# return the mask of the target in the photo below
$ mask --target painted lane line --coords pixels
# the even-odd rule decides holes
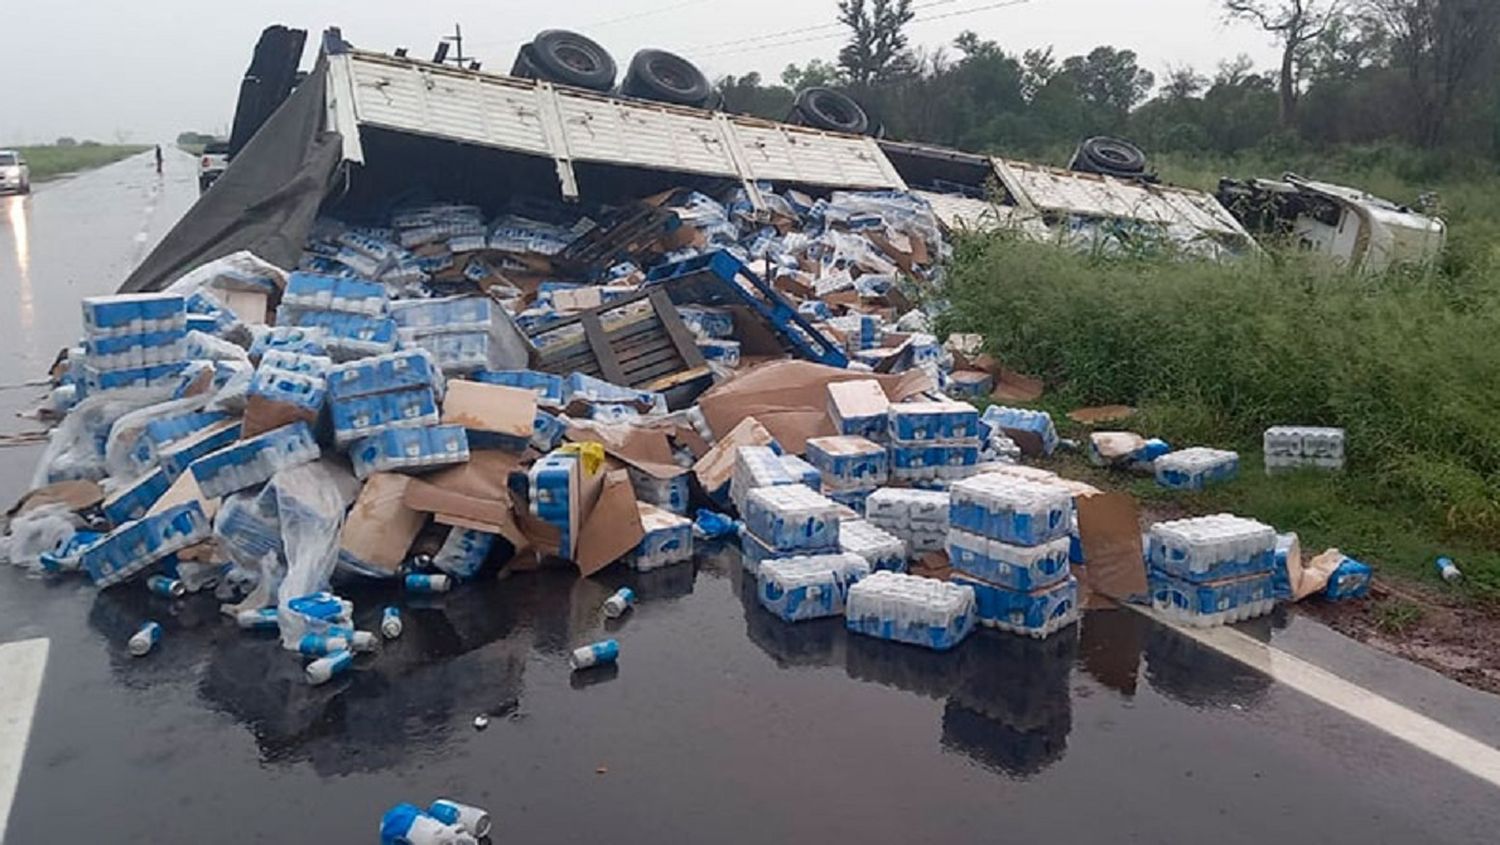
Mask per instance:
[[[47,661],[49,641],[45,639],[34,639],[0,645],[0,843],[5,841],[6,829],[23,762]]]
[[[1280,683],[1374,727],[1499,788],[1500,784],[1500,750],[1479,741],[1304,660],[1275,648],[1231,627],[1195,628],[1179,624],[1148,609],[1135,606],[1136,610],[1164,625],[1260,672]]]

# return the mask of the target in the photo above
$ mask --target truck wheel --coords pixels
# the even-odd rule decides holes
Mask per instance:
[[[644,48],[634,56],[621,85],[621,93],[629,96],[689,106],[701,106],[708,101],[712,93],[710,83],[700,70],[684,58],[662,50]]]
[[[617,70],[615,62],[604,48],[585,36],[564,30],[548,30],[539,33],[531,43],[523,47],[517,57],[516,67],[532,72],[516,74],[598,91],[608,91],[613,87]]]
[[[1082,142],[1075,156],[1073,169],[1110,174],[1142,174],[1146,168],[1146,157],[1140,149],[1130,142],[1119,139],[1104,137],[1093,137]]]
[[[859,104],[851,98],[833,89],[816,87],[803,90],[797,96],[793,112],[793,120],[800,124],[824,130],[855,134],[864,134],[869,130],[870,124],[868,116]]]

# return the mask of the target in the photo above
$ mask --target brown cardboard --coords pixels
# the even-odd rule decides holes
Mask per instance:
[[[470,462],[419,477],[410,478],[401,501],[410,509],[442,516],[444,524],[453,524],[452,520],[463,520],[466,525],[500,535],[518,547],[525,543],[526,539],[518,524],[507,482],[510,473],[521,467],[521,456],[494,450],[479,450],[471,453]]]
[[[991,394],[992,399],[999,402],[1035,402],[1044,394],[1044,385],[1042,381],[1002,367],[998,367],[991,371],[995,376],[995,386]]]
[[[603,303],[601,287],[590,287],[552,291],[551,295],[552,303],[555,310],[562,313],[571,313],[600,307]]]
[[[1097,455],[1096,462],[1101,460],[1106,465],[1118,463],[1125,460],[1145,446],[1146,439],[1137,434],[1129,432],[1092,432],[1090,438],[1092,455]]]
[[[775,439],[767,429],[754,417],[746,417],[714,444],[706,454],[695,463],[693,471],[706,491],[715,492],[728,483],[732,475],[738,448],[742,446],[759,446],[770,445]]]
[[[222,299],[226,308],[245,324],[265,324],[268,308],[268,294],[261,291],[231,290],[217,290],[214,294]]]
[[[1001,431],[1014,442],[1024,456],[1031,457],[1045,456],[1045,448],[1041,437],[1033,431],[1006,428],[1002,427]]]
[[[1136,409],[1130,406],[1122,405],[1108,405],[1075,409],[1067,414],[1068,418],[1081,424],[1091,425],[1121,421],[1135,415]]]
[[[1147,592],[1146,570],[1142,551],[1139,510],[1135,499],[1127,494],[1115,492],[1076,496],[1079,531],[1087,573],[1087,582],[1091,591],[1116,600],[1124,600]]]
[[[1292,601],[1298,601],[1324,591],[1344,556],[1338,548],[1331,548],[1307,561],[1300,561],[1300,547],[1298,553],[1298,565],[1294,567],[1290,555],[1288,562],[1289,581],[1292,587]]]
[[[409,484],[414,478],[397,473],[375,472],[368,477],[346,518],[340,534],[340,549],[362,563],[394,575],[405,559],[408,550],[426,522],[426,514],[407,506],[403,501]]]
[[[573,442],[594,442],[602,444],[607,454],[657,478],[668,479],[682,475],[686,470],[675,464],[667,431],[622,424],[609,424],[583,420],[570,420],[565,436]]]
[[[953,569],[945,551],[929,551],[919,555],[910,563],[909,574],[939,580],[946,581],[950,579]]]
[[[287,403],[272,400],[260,395],[251,395],[247,398],[242,424],[241,439],[247,439],[282,426],[298,422],[304,422],[314,426],[319,413]]]
[[[874,375],[830,367],[804,361],[784,360],[769,362],[743,371],[734,378],[711,389],[699,398],[698,405],[713,432],[718,435],[727,432],[746,417],[755,416],[789,453],[801,454],[806,438],[836,433],[827,415],[828,384],[872,379],[878,382],[890,401],[900,401],[935,387],[930,376],[919,370],[896,375]]]
[[[606,473],[596,473],[600,483],[597,492],[577,535],[577,549],[574,559],[581,574],[586,577],[599,571],[629,552],[639,544],[644,535],[634,492],[626,472],[615,471]]]
[[[190,501],[197,501],[206,518],[213,520],[222,501],[217,497],[205,499],[192,472],[184,472],[174,482],[157,502],[147,511],[147,515],[155,515]]]
[[[524,440],[531,437],[536,415],[536,394],[532,390],[460,380],[449,380],[442,406],[441,422],[484,432],[494,433]]]
[[[15,517],[43,506],[61,503],[68,506],[68,510],[77,511],[92,507],[104,501],[104,490],[94,481],[60,481],[43,487],[39,487],[23,496],[11,508],[5,516]]]

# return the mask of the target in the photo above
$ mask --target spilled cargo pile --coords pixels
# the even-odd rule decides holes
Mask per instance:
[[[528,202],[490,219],[475,205],[429,204],[358,223],[320,220],[298,268],[287,272],[244,252],[198,267],[159,293],[93,297],[82,302],[83,342],[60,361],[51,405],[62,416],[5,540],[10,559],[53,577],[79,572],[101,589],[147,589],[172,596],[211,593],[240,628],[275,631],[284,649],[306,659],[310,684],[344,674],[379,638],[354,628],[354,607],[338,591],[352,579],[387,580],[414,594],[445,593],[475,579],[547,565],[573,566],[584,578],[616,564],[642,572],[691,562],[695,543],[736,541],[763,607],[787,622],[842,615],[850,632],[943,651],[957,646],[978,626],[1042,638],[1078,620],[1090,597],[1145,598],[1208,623],[1248,617],[1301,590],[1301,554],[1277,553],[1275,532],[1241,519],[1154,527],[1145,556],[1132,502],[1015,462],[1022,455],[1049,456],[1063,444],[1048,414],[994,403],[981,412],[967,400],[1000,397],[1008,375],[963,338],[937,339],[928,314],[939,307],[947,240],[927,204],[913,194],[836,192],[820,199],[763,185],[757,205],[740,188],[724,201],[687,189],[585,214],[570,207]],[[1165,485],[1189,489],[1233,477],[1238,456],[1124,436],[1091,444],[1097,461],[1151,466]],[[1287,462],[1342,459],[1342,437],[1296,430],[1276,434]],[[619,642],[575,643],[574,669],[615,663]],[[377,616],[384,638],[401,635],[400,610],[389,606]],[[148,654],[163,632],[146,625],[131,653]],[[604,609],[616,617],[635,602],[627,589]],[[1359,573],[1340,564],[1341,581],[1357,592]]]

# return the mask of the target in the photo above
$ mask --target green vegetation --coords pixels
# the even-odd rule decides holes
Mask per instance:
[[[1177,502],[1191,511],[1230,510],[1303,534],[1308,549],[1336,546],[1394,572],[1432,580],[1432,559],[1441,552],[1459,560],[1474,595],[1500,598],[1500,432],[1500,347],[1492,339],[1500,320],[1500,255],[1493,246],[1500,222],[1500,177],[1480,170],[1420,183],[1425,157],[1395,149],[1353,150],[1322,161],[1317,175],[1350,180],[1410,202],[1419,190],[1438,188],[1452,227],[1452,247],[1441,267],[1356,277],[1315,257],[1272,249],[1271,255],[1219,265],[1147,254],[1128,256],[1085,255],[996,235],[959,242],[947,292],[953,306],[943,328],[982,333],[994,353],[1009,366],[1045,377],[1053,389],[1045,404],[1064,425],[1063,412],[1082,405],[1127,403],[1143,411],[1128,427],[1181,446],[1212,445],[1238,449],[1243,459],[1240,481],[1193,497],[1168,493],[1143,480],[1132,487],[1150,503]],[[1342,425],[1349,432],[1349,467],[1346,473],[1266,477],[1260,472],[1259,435],[1270,424]],[[1267,162],[1184,159],[1165,163],[1186,182],[1207,186],[1222,172],[1274,173]]]
[[[1379,603],[1376,607],[1376,626],[1383,632],[1393,635],[1401,635],[1421,621],[1424,614],[1420,606],[1404,600],[1392,599]]]
[[[29,164],[32,182],[39,182],[62,174],[97,168],[149,149],[146,145],[105,145],[86,141],[75,145],[23,146],[18,148]]]

